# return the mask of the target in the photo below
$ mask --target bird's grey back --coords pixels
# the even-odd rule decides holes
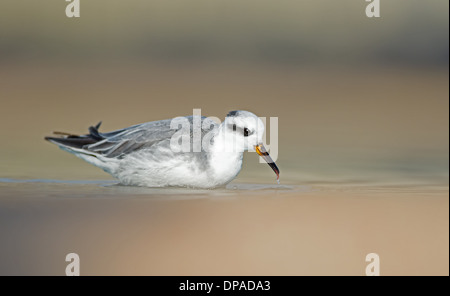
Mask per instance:
[[[128,154],[144,149],[148,149],[155,145],[162,146],[170,146],[170,140],[174,134],[183,128],[182,123],[179,116],[178,121],[171,122],[175,119],[162,120],[144,123],[132,126],[122,129],[105,133],[98,133],[103,139],[95,143],[84,146],[83,149],[100,154],[106,157],[117,158],[121,158]],[[201,117],[200,126],[201,133],[200,134],[202,141],[206,134],[219,126],[213,121],[205,117]],[[181,117],[187,119],[184,123],[189,124],[190,140],[194,137],[194,116]],[[205,129],[201,128],[205,124]]]

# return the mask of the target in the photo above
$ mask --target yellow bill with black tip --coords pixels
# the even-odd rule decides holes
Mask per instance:
[[[262,144],[259,144],[254,147],[256,152],[264,159],[273,170],[277,176],[277,181],[279,184],[279,172],[280,172],[277,166],[268,153],[265,148]]]

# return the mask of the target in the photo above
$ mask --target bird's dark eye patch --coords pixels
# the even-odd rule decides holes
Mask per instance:
[[[252,132],[247,128],[243,128],[239,127],[238,128],[236,124],[231,124],[227,126],[232,130],[232,131],[242,135],[246,137],[252,134]]]

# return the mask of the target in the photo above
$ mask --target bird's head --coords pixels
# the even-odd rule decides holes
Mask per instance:
[[[273,169],[277,176],[277,181],[279,178],[279,169],[266,150],[263,145],[263,136],[265,128],[263,121],[251,112],[239,110],[240,111],[232,111],[228,113],[222,125],[222,132],[225,138],[227,145],[227,149],[233,149],[232,152],[242,152],[246,150],[256,151],[269,165]]]

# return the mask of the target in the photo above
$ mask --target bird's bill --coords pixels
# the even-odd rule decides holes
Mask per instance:
[[[265,148],[262,144],[258,145],[257,145],[254,147],[256,152],[264,159],[273,170],[277,176],[277,181],[279,184],[279,170],[277,166],[268,153]]]

